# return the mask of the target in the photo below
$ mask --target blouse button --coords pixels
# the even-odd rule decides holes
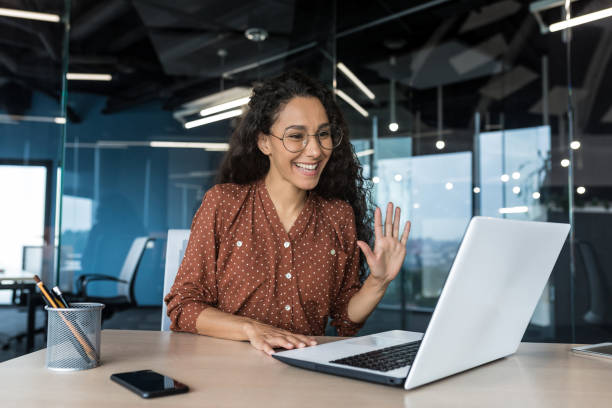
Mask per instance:
[[[286,311],[290,311],[291,310],[291,306],[290,305],[286,305],[285,308]]]
[[[283,244],[285,248],[288,248],[290,246],[290,242],[286,241],[287,242],[283,242],[285,243]]]
[[[335,249],[332,249],[330,252],[331,255],[335,255],[336,253]]]
[[[238,240],[240,241],[237,241],[236,245],[239,247],[241,247],[243,243],[241,242],[243,241]]]
[[[292,275],[291,273],[286,273],[285,276],[287,279],[291,279]]]

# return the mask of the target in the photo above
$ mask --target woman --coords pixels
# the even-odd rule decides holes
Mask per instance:
[[[399,236],[400,209],[389,203],[383,229],[381,209],[375,209],[375,245],[373,251],[367,243],[372,234],[366,215],[366,193],[360,167],[349,141],[347,127],[330,91],[304,75],[294,72],[269,80],[254,88],[248,109],[232,137],[229,150],[221,166],[220,183],[207,192],[193,220],[190,239],[173,287],[166,298],[172,330],[192,332],[227,339],[248,340],[255,348],[271,354],[276,347],[291,348],[317,344],[312,335],[323,335],[329,317],[341,336],[354,335],[376,306],[399,271],[405,256],[410,224],[406,223],[403,235]],[[366,260],[371,273],[361,284],[365,269]]]

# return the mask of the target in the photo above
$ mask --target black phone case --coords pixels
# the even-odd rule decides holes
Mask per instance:
[[[143,398],[153,398],[162,396],[178,394],[189,392],[189,388],[186,384],[184,388],[175,388],[156,391],[146,391],[139,388],[117,376],[117,375],[123,373],[117,373],[110,376],[111,380],[123,386]],[[140,370],[143,372],[153,370]],[[163,375],[159,373],[155,372],[158,374]]]

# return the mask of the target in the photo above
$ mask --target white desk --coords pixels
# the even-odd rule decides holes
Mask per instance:
[[[33,273],[21,270],[8,270],[0,272],[0,290],[13,290],[18,289],[26,291],[27,320],[26,339],[26,351],[33,351],[34,340],[35,312],[35,304],[33,296],[36,296],[35,289],[35,282],[33,278]]]
[[[148,407],[157,406],[180,407],[351,407],[522,407],[611,407],[612,400],[612,361],[581,357],[571,354],[567,344],[523,343],[515,355],[411,391],[303,370],[286,365],[254,349],[247,343],[223,340],[183,333],[106,330],[102,332],[102,367],[79,372],[55,372],[45,369],[45,349],[0,364],[2,407]],[[111,373],[151,368],[186,383],[192,388],[188,394],[145,400],[109,380]]]

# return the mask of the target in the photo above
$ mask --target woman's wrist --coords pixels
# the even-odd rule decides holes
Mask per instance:
[[[254,320],[246,317],[243,317],[242,327],[242,331],[246,339],[246,340],[250,339],[256,324],[259,323]]]
[[[389,285],[391,281],[388,281],[383,278],[379,278],[370,273],[364,283],[364,287],[368,287],[368,289],[384,294]]]

